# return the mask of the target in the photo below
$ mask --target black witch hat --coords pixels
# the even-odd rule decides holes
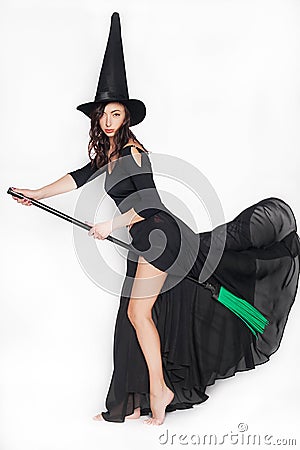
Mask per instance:
[[[130,122],[130,126],[136,125],[142,121],[146,114],[146,107],[142,101],[135,99],[129,99],[123,50],[121,34],[120,18],[118,13],[114,12],[111,17],[111,25],[106,49],[103,61],[94,102],[80,104],[76,109],[81,111],[90,118],[91,113],[100,103],[105,102],[117,101],[123,103],[128,108],[131,117]]]

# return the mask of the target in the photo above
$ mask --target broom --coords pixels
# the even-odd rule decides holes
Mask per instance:
[[[206,282],[200,282],[196,279],[187,275],[186,278],[201,285],[205,288],[210,290],[212,294],[212,297],[218,301],[230,310],[244,322],[258,340],[258,333],[263,334],[265,327],[270,323],[265,316],[256,308],[244,299],[237,296],[228,290],[224,286],[220,286],[219,293],[217,293],[216,287],[210,283]],[[32,204],[76,225],[87,230],[91,230],[92,226],[59,211],[49,206],[15,191],[10,187],[7,191],[7,193],[21,199],[28,199]],[[130,244],[128,244],[114,237],[109,235],[106,239],[138,254],[137,250]]]

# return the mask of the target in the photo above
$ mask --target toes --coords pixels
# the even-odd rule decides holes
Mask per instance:
[[[154,425],[158,425],[162,424],[162,420],[160,419],[155,419],[154,417],[153,422]]]
[[[152,418],[150,418],[143,421],[144,424],[155,425],[160,425],[164,422],[160,419]]]
[[[151,422],[151,418],[147,418],[149,419],[146,419],[142,422],[146,424],[152,423]]]

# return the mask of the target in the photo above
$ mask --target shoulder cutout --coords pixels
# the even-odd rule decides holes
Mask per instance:
[[[132,156],[138,166],[141,167],[142,163],[141,159],[142,157],[141,153],[136,149],[138,148],[132,147],[130,148],[131,154]]]

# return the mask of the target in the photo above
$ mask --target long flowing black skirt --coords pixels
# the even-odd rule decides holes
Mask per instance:
[[[152,316],[160,335],[162,359],[165,382],[175,395],[173,401],[166,407],[166,412],[190,408],[207,400],[206,388],[217,380],[233,376],[236,372],[250,370],[267,361],[279,347],[290,310],[296,296],[298,286],[300,243],[294,215],[289,205],[280,198],[270,197],[250,206],[227,224],[224,235],[224,224],[209,232],[195,233],[182,221],[167,209],[133,225],[130,231],[133,250],[128,252],[126,277],[123,284],[115,326],[113,354],[114,367],[105,405],[108,410],[101,413],[105,421],[124,422],[126,416],[132,414],[135,408],[140,407],[142,416],[151,413],[149,390],[150,385],[147,365],[133,326],[129,320],[127,312],[131,289],[137,267],[138,254],[142,254],[154,266],[168,273],[165,283],[152,309]],[[243,320],[212,296],[212,292],[201,283],[205,280],[218,290],[223,286],[258,309],[270,321],[264,331],[255,336]],[[201,282],[193,282],[186,275]],[[211,257],[209,250],[214,249]]]

